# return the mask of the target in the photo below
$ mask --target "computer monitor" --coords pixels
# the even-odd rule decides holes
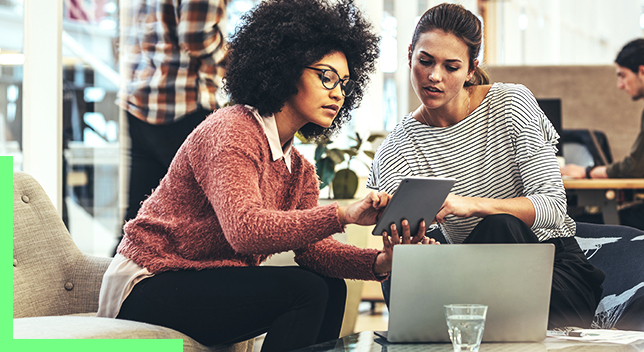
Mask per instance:
[[[561,99],[557,98],[549,98],[545,99],[537,99],[537,102],[556,130],[561,137],[562,129],[562,120]],[[563,149],[560,141],[557,146],[558,150],[556,154],[558,156],[562,156]]]

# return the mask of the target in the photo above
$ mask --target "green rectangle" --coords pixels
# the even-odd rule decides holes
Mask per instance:
[[[4,303],[0,305],[0,344],[2,351],[43,351],[86,352],[90,351],[133,352],[151,351],[160,352],[180,352],[183,348],[182,340],[176,339],[171,340],[151,339],[86,339],[64,339],[56,340],[34,339],[13,339],[13,285],[0,285],[0,300]],[[3,263],[0,267],[0,282],[13,283],[12,263],[13,258],[13,158],[9,156],[0,156],[0,242],[0,257]]]

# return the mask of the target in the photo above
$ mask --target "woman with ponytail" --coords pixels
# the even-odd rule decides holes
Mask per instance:
[[[458,179],[435,219],[447,243],[552,243],[556,247],[549,322],[549,328],[572,326],[589,328],[602,293],[603,272],[589,263],[575,240],[576,224],[567,214],[566,198],[555,153],[559,136],[539,107],[533,94],[523,85],[498,83],[489,84],[489,78],[479,66],[478,58],[482,40],[482,26],[479,18],[458,4],[441,4],[426,11],[416,27],[408,52],[412,86],[421,102],[420,106],[404,117],[378,149],[367,185],[372,189],[393,194],[402,179],[409,176],[451,177]],[[383,283],[384,294],[388,297],[388,280]]]

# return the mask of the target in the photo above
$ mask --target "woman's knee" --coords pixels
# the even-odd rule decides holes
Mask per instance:
[[[342,279],[335,278],[323,277],[327,285],[329,292],[329,297],[346,297],[347,289],[346,282]]]
[[[494,215],[489,215],[483,218],[479,224],[479,225],[484,224],[481,226],[496,227],[501,227],[516,226],[523,222],[514,215],[508,214],[492,214]]]
[[[515,216],[508,214],[495,214],[487,216],[481,220],[466,239],[463,243],[539,243],[538,239],[527,224]]]
[[[310,271],[299,268],[290,273],[286,286],[292,293],[297,300],[324,302],[325,305],[329,298],[340,295],[346,296],[346,285],[344,280],[325,277]]]

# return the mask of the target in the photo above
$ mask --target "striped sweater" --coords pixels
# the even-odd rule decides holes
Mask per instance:
[[[480,105],[463,120],[450,127],[433,127],[420,123],[410,115],[405,116],[378,149],[367,184],[369,188],[393,194],[405,176],[452,177],[458,179],[451,192],[460,196],[504,199],[520,197],[527,197],[534,205],[536,216],[532,229],[541,241],[551,238],[574,236],[576,229],[575,223],[567,214],[566,196],[555,154],[558,135],[540,108],[531,92],[523,85],[495,83],[491,88]],[[453,243],[461,243],[481,219],[476,217],[460,218],[450,215],[440,227],[447,240]]]

